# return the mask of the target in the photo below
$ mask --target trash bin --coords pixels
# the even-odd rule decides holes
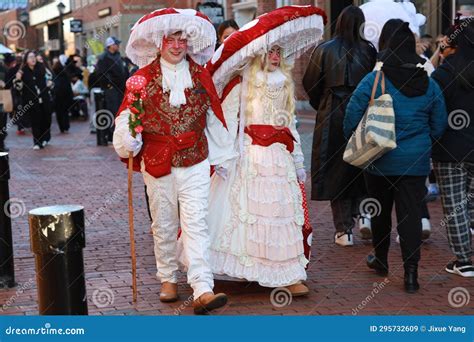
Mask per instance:
[[[114,119],[112,115],[106,110],[105,105],[105,94],[102,89],[96,88],[93,92],[94,99],[95,105],[94,122],[94,126],[96,131],[97,139],[97,146],[107,146],[108,144],[107,138],[110,127]]]
[[[83,259],[83,249],[85,245],[84,214],[83,207],[78,205],[58,205],[34,209],[29,212],[29,218],[31,249],[35,255],[39,308],[39,314],[44,315],[87,315],[88,312]]]

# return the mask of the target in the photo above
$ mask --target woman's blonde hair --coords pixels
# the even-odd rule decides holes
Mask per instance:
[[[256,56],[249,64],[248,81],[248,89],[246,99],[247,106],[246,113],[247,118],[250,114],[249,111],[252,109],[248,105],[254,100],[256,92],[257,72],[261,70],[267,73],[268,69],[267,59],[268,53]],[[295,88],[293,79],[292,74],[292,65],[288,64],[282,56],[281,58],[279,67],[282,72],[286,77],[286,80],[283,88],[287,95],[287,101],[285,110],[293,117],[294,115],[296,105],[295,104]]]

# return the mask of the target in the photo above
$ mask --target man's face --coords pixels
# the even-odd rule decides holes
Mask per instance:
[[[181,38],[181,32],[178,32],[163,38],[161,53],[162,58],[169,63],[173,64],[177,64],[181,62],[185,58],[187,51],[187,39]]]
[[[108,49],[111,53],[114,53],[118,51],[119,49],[119,45],[115,44],[113,44],[109,46]]]

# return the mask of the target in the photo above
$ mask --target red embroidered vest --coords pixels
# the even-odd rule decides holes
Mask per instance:
[[[176,137],[176,140],[171,142],[172,145],[177,144],[191,134],[194,136],[190,142],[192,146],[181,149],[177,145],[173,152],[173,146],[171,146],[171,165],[174,167],[185,167],[194,165],[206,159],[208,155],[208,145],[204,130],[206,126],[206,115],[210,105],[210,100],[206,91],[197,76],[200,68],[194,63],[190,63],[190,74],[195,88],[185,90],[186,100],[186,104],[179,107],[172,107],[169,103],[169,92],[164,93],[162,87],[162,73],[159,58],[151,64],[151,74],[155,76],[147,83],[147,89],[149,96],[144,102],[145,116],[142,121],[144,129],[144,149],[149,142],[147,140],[154,135]],[[166,157],[163,155],[146,155],[146,150],[144,157],[145,165]]]
[[[144,100],[145,115],[142,122],[144,128],[143,135],[143,146],[140,152],[134,159],[134,171],[140,171],[140,162],[143,158],[146,171],[156,178],[163,176],[171,172],[171,167],[188,167],[196,164],[208,158],[208,145],[205,133],[207,110],[212,106],[213,111],[222,123],[226,127],[219,101],[209,72],[189,59],[190,72],[194,87],[185,90],[186,104],[176,108],[169,105],[169,92],[164,93],[162,87],[162,74],[159,57],[157,59],[136,73],[145,76],[148,82],[147,86],[148,98]],[[126,108],[126,100],[124,100],[118,114]],[[121,161],[127,162],[126,158]]]

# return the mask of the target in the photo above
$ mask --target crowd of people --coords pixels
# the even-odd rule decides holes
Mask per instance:
[[[105,108],[110,112],[111,122],[122,100],[126,80],[137,68],[126,59],[121,57],[119,50],[120,41],[112,36],[106,39],[106,49],[98,58],[98,62],[94,65],[85,65],[85,59],[77,53],[69,56],[63,54],[49,60],[42,52],[30,50],[15,54],[11,53],[4,54],[0,62],[0,88],[10,90],[13,110],[9,113],[2,113],[0,147],[4,151],[9,151],[5,144],[5,139],[7,132],[6,126],[9,117],[12,124],[17,126],[16,135],[26,135],[30,130],[33,137],[33,150],[39,150],[46,147],[51,139],[51,128],[52,116],[55,115],[60,133],[67,134],[70,128],[70,120],[91,120],[91,133],[95,132],[95,127],[93,114],[95,106],[93,94],[94,87],[103,90],[105,97]],[[108,141],[112,140],[113,128],[109,127]]]
[[[104,107],[110,114],[110,118],[102,119],[110,123],[121,104],[125,88],[125,81],[139,68],[126,57],[122,57],[119,50],[121,41],[114,37],[108,37],[105,42],[105,51],[95,59],[86,58],[80,55],[78,49],[74,55],[67,56],[63,54],[49,59],[43,52],[34,50],[0,55],[0,89],[10,89],[13,106],[13,111],[0,113],[0,151],[8,151],[5,141],[7,134],[7,124],[8,120],[17,127],[16,134],[24,136],[31,132],[33,139],[33,149],[38,150],[46,147],[51,139],[51,130],[52,116],[56,117],[58,127],[61,134],[68,134],[71,120],[91,120],[90,129],[91,133],[95,133],[98,125],[102,130],[101,124],[94,123],[94,114],[97,110],[94,96],[95,90],[99,89],[104,92]],[[234,20],[226,20],[218,28],[216,32],[219,44],[232,33],[240,28]],[[106,128],[106,143],[112,141],[113,125]]]
[[[471,242],[473,219],[473,126],[456,127],[451,114],[457,111],[467,115],[465,121],[472,119],[472,103],[468,100],[474,89],[473,65],[474,21],[469,18],[458,21],[433,49],[429,36],[420,37],[412,28],[421,22],[412,23],[396,18],[386,21],[375,45],[365,38],[360,30],[368,19],[361,8],[349,6],[342,12],[337,21],[334,38],[317,46],[313,52],[303,80],[311,104],[317,112],[313,144],[311,170],[312,199],[330,201],[335,229],[334,243],[343,246],[354,246],[353,232],[358,220],[362,239],[372,239],[374,253],[367,257],[367,266],[383,277],[389,274],[388,256],[392,226],[396,226],[404,267],[404,290],[410,294],[419,291],[418,273],[423,239],[429,238],[431,231],[427,202],[441,195],[449,243],[456,260],[446,265],[446,272],[465,277],[474,277]],[[252,36],[252,29],[265,33],[264,23],[257,23],[242,31],[231,21],[219,27],[219,39],[226,35],[207,67],[219,92],[227,131],[218,131],[220,117],[208,113],[207,130],[208,162],[215,167],[210,183],[210,192],[197,207],[208,208],[207,221],[209,236],[204,233],[203,220],[189,221],[188,191],[201,194],[209,186],[202,183],[199,191],[185,182],[182,173],[203,167],[199,159],[185,168],[179,161],[172,158],[169,173],[153,174],[159,165],[149,155],[160,147],[154,135],[161,131],[180,141],[160,120],[182,122],[179,116],[186,112],[187,93],[181,94],[182,103],[173,103],[174,92],[180,93],[190,85],[173,86],[164,84],[174,70],[176,82],[187,79],[186,51],[192,57],[193,46],[179,29],[164,37],[156,55],[138,72],[150,80],[149,73],[163,73],[163,94],[144,102],[145,113],[170,107],[173,114],[145,119],[142,133],[132,134],[127,125],[131,112],[125,107],[121,108],[114,144],[118,154],[124,158],[132,151],[143,172],[149,198],[158,274],[162,282],[161,301],[178,300],[176,277],[178,261],[188,268],[188,280],[194,289],[200,281],[212,289],[212,273],[236,279],[245,279],[269,287],[285,287],[294,296],[305,296],[310,292],[305,283],[307,261],[302,246],[303,204],[298,184],[305,183],[304,159],[294,117],[282,124],[277,122],[279,112],[294,113],[294,87],[285,42],[268,43],[263,53],[250,53],[263,42]],[[362,169],[351,165],[343,159],[348,140],[362,122],[372,100],[388,94],[391,103],[382,105],[393,107],[396,147],[372,160]],[[361,204],[369,200],[379,205],[378,210],[364,212]],[[251,48],[235,52],[240,43],[250,41]],[[278,20],[277,10],[261,18]],[[183,232],[177,244],[174,238],[179,224]],[[392,210],[395,204],[397,224],[392,224]],[[222,294],[212,297],[209,290],[209,301],[222,299]],[[198,245],[208,251],[208,258],[203,257]],[[193,127],[195,133],[202,134],[203,127]],[[184,123],[179,132],[190,130]],[[182,251],[176,260],[175,249]],[[195,298],[202,294],[195,289]],[[179,215],[178,206],[184,211]]]
[[[446,226],[449,243],[456,260],[447,264],[445,271],[465,277],[474,277],[474,269],[471,258],[474,221],[472,160],[474,147],[473,107],[469,98],[474,92],[474,22],[473,18],[457,19],[454,25],[433,44],[431,36],[420,37],[410,29],[412,24],[399,19],[387,20],[378,38],[378,50],[357,31],[367,19],[359,7],[347,7],[337,21],[335,38],[318,46],[313,53],[303,81],[312,106],[317,112],[312,155],[312,200],[330,200],[336,230],[335,243],[342,246],[352,246],[357,218],[362,239],[372,239],[374,254],[367,257],[367,266],[385,277],[389,272],[388,255],[392,225],[392,208],[395,203],[398,236],[405,272],[405,290],[411,294],[419,289],[418,270],[422,241],[430,236],[431,228],[427,203],[440,193],[445,217],[440,227]],[[377,98],[383,94],[389,94],[392,100],[395,120],[396,148],[373,161],[362,170],[345,162],[343,156],[347,142],[362,120],[372,98]],[[378,207],[371,212],[364,212],[364,204],[370,201]],[[378,85],[377,71],[382,71],[382,82]]]

